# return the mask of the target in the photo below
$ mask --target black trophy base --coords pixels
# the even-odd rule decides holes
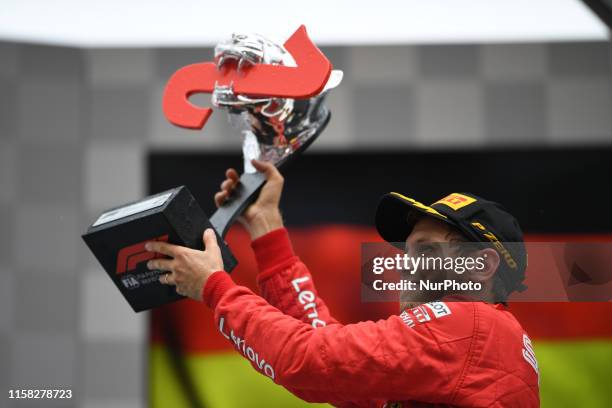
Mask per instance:
[[[195,199],[186,187],[181,186],[105,212],[91,225],[82,237],[104,269],[133,309],[137,312],[150,309],[185,298],[177,293],[174,286],[160,284],[159,277],[164,272],[157,270],[149,270],[145,265],[155,254],[144,250],[144,244],[149,241],[159,240],[196,249],[203,249],[202,235],[204,230],[213,226]],[[237,262],[217,232],[217,239],[221,248],[225,270],[230,271],[234,268]]]

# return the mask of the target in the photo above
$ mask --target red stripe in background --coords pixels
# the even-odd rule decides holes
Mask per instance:
[[[362,242],[379,242],[380,238],[374,228],[342,225],[327,225],[291,230],[291,237],[296,252],[314,275],[320,295],[327,303],[337,319],[346,323],[384,318],[397,312],[397,304],[363,303],[360,297],[360,246]],[[612,339],[612,303],[512,303],[510,309],[533,339],[567,340],[572,339],[590,339],[597,338]],[[210,310],[202,304],[191,300],[184,300],[152,311],[151,328],[151,341],[157,344],[164,343],[163,329],[169,321],[175,329],[185,352],[202,353],[231,349],[229,342],[217,333]],[[242,228],[236,227],[231,230],[227,240],[240,263],[231,275],[237,283],[256,289],[255,279],[256,267],[248,235]],[[526,238],[530,241],[591,242],[612,242],[612,235],[533,235]]]

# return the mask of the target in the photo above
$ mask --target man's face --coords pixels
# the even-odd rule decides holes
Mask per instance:
[[[409,256],[414,257],[424,256],[427,257],[444,257],[451,256],[449,242],[466,241],[461,234],[449,225],[432,217],[422,216],[416,223],[411,233],[406,240],[406,252]],[[413,291],[405,291],[400,294],[400,307],[402,312],[407,308],[414,307],[420,304],[432,301],[438,300],[445,294],[435,291],[425,291],[415,290]],[[401,278],[408,280],[417,281],[424,279],[431,281],[442,281],[447,278],[449,272],[442,270],[425,270],[421,268],[413,274],[407,273],[402,274]]]

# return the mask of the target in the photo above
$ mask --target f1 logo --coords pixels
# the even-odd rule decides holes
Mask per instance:
[[[121,274],[135,269],[138,264],[152,259],[159,258],[163,255],[156,253],[147,251],[144,246],[145,246],[146,242],[155,241],[162,241],[167,242],[169,238],[167,234],[159,237],[141,242],[122,248],[117,255],[117,259],[116,274]]]

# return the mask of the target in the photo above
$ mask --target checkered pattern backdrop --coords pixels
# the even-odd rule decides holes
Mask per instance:
[[[0,389],[61,387],[74,389],[74,400],[50,402],[44,406],[135,407],[145,406],[146,314],[133,314],[79,238],[80,234],[101,210],[142,197],[145,193],[145,161],[150,149],[238,150],[241,141],[220,112],[215,113],[203,133],[171,128],[161,113],[161,94],[166,80],[178,67],[211,58],[211,49],[172,49],[86,50],[0,42],[0,282]],[[337,68],[345,70],[345,82],[331,94],[332,124],[313,148],[318,150],[385,149],[395,148],[420,149],[555,145],[612,144],[612,63],[610,43],[584,43],[489,45],[342,47],[323,49]],[[2,395],[0,407],[9,401]]]

